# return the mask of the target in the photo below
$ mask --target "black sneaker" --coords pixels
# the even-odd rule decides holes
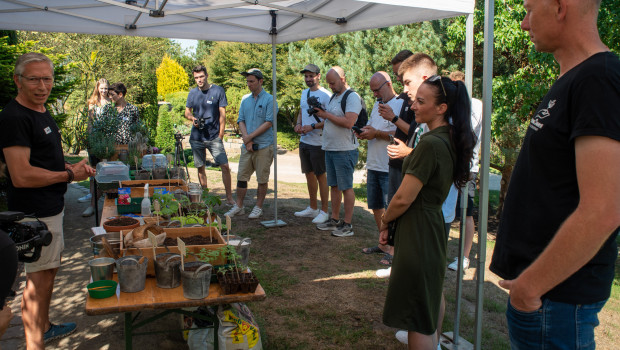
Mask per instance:
[[[340,225],[344,222],[341,220],[337,220],[333,218],[330,218],[327,222],[319,224],[316,225],[317,229],[325,231],[332,231],[337,229],[339,225]]]
[[[351,224],[343,222],[339,225],[338,225],[337,229],[333,230],[331,234],[334,236],[339,237],[348,237],[354,235],[354,233],[352,229],[352,224]]]

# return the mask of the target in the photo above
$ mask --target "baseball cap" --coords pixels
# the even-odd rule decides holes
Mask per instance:
[[[305,66],[303,70],[300,71],[300,73],[310,72],[312,73],[319,74],[320,72],[320,71],[319,67],[313,64],[309,64]]]
[[[242,72],[241,75],[245,76],[252,75],[259,79],[264,79],[263,74],[258,68],[252,68],[246,72]]]

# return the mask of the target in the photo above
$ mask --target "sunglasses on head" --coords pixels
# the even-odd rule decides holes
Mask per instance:
[[[447,99],[447,94],[443,84],[442,77],[439,75],[434,75],[426,79],[430,82],[433,82],[439,80],[444,95]]]

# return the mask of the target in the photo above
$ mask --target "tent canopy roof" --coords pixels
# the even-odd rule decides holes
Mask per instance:
[[[369,1],[347,0],[147,0],[130,1],[120,0],[0,0],[0,21],[2,29],[116,35],[124,35],[258,43],[272,43],[272,26],[275,14],[276,43],[284,43],[329,35],[451,17],[473,13],[475,0],[383,0]]]

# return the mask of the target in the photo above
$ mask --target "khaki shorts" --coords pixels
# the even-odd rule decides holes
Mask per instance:
[[[61,254],[64,248],[63,223],[64,211],[54,216],[42,218],[38,218],[48,226],[48,230],[52,233],[53,237],[51,245],[42,247],[41,255],[38,261],[31,263],[24,263],[26,273],[30,273],[57,268],[61,266]],[[37,219],[27,218],[21,221],[35,221]]]
[[[273,145],[256,151],[250,152],[243,148],[242,147],[239,163],[237,181],[249,181],[253,173],[256,172],[256,176],[258,184],[264,184],[269,181],[270,171],[270,167],[273,161]]]

